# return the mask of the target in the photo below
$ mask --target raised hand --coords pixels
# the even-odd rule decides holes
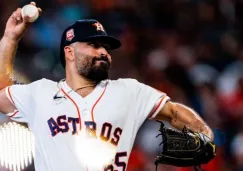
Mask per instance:
[[[24,18],[22,18],[21,12],[21,8],[19,8],[15,11],[14,11],[8,20],[6,26],[4,34],[5,37],[9,37],[7,38],[16,41],[20,40],[20,39],[23,35],[25,31],[31,23],[28,22],[28,17]],[[39,13],[43,12],[42,11],[41,8],[38,8]],[[32,5],[36,6],[36,4],[35,2],[31,2]]]

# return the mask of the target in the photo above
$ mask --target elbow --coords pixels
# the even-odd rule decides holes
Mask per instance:
[[[170,117],[172,120],[176,118],[177,118],[178,110],[180,110],[178,104],[174,102],[170,102],[169,109],[170,113],[171,113]]]

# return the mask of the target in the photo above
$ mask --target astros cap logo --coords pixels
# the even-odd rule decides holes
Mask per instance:
[[[98,22],[95,23],[91,25],[95,26],[97,29],[97,31],[101,31],[105,32],[105,31],[102,25]]]

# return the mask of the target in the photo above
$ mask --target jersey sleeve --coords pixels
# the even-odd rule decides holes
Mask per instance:
[[[153,119],[159,112],[163,107],[166,102],[170,100],[170,98],[164,93],[153,88],[149,86],[139,82],[135,80],[131,80],[130,86],[130,90],[134,91],[132,92],[135,96],[134,100],[135,100],[134,104],[136,116],[135,116],[140,125],[147,119]]]
[[[34,117],[34,112],[36,100],[36,94],[38,90],[38,86],[40,85],[42,81],[40,80],[39,80],[32,83],[23,85],[21,84],[17,84],[10,86],[6,87],[5,90],[6,95],[10,101],[16,108],[17,110],[7,114],[12,120],[19,122],[29,123]]]

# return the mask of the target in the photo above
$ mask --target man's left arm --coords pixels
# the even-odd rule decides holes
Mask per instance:
[[[214,136],[212,131],[209,127],[199,115],[192,109],[184,105],[177,103],[169,101],[164,104],[163,108],[162,108],[154,119],[157,120],[165,120],[169,122],[172,126],[178,129],[182,130],[184,127],[185,126],[194,132],[197,132],[202,133],[207,136],[212,140],[214,139]]]

